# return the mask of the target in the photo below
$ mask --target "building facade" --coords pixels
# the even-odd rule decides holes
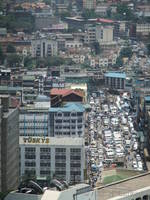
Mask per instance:
[[[107,72],[109,73],[105,73],[104,78],[105,76],[105,86],[109,88],[110,89],[125,89],[126,74],[125,73],[113,72]]]
[[[67,103],[64,107],[50,108],[49,114],[50,128],[50,136],[54,137],[57,136],[61,136],[59,137],[65,136],[82,137],[84,136],[85,124],[85,110],[82,104],[80,103]]]
[[[62,138],[50,137],[21,137],[20,135],[20,140],[21,172],[21,176],[28,175],[32,175],[40,177],[45,177],[56,178],[60,180],[65,180],[68,182],[80,182],[84,180],[85,158],[84,139],[82,138],[74,138],[66,137]]]
[[[105,26],[97,25],[96,28],[96,40],[101,44],[110,44],[108,43],[113,42],[113,26]]]
[[[38,37],[40,38],[36,38],[32,40],[31,44],[32,48],[31,46],[32,50],[32,57],[40,57],[44,58],[42,57],[52,56],[56,56],[57,54],[57,41],[55,39],[43,37]]]
[[[19,114],[18,109],[15,109],[9,108],[9,96],[4,95],[6,96],[0,96],[2,108],[1,111],[1,138],[1,180],[1,191],[4,192],[10,190],[16,189],[18,185],[19,181]]]

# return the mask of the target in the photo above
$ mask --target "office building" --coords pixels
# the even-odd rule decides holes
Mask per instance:
[[[85,155],[84,138],[75,138],[65,137],[61,138],[55,137],[28,137],[20,136],[20,146],[21,176],[27,175],[33,175],[39,177],[45,177],[56,178],[60,180],[65,180],[69,183],[70,182],[81,182],[84,180],[85,160]]]
[[[84,136],[85,124],[85,110],[82,104],[80,103],[68,103],[62,107],[52,108],[50,108],[49,112],[50,130],[50,136],[54,137],[57,136],[61,136],[59,137],[66,136],[78,137],[82,137]]]
[[[125,89],[126,74],[125,73],[115,72],[107,72],[109,73],[105,73],[104,78],[105,76],[105,86],[109,88],[110,89],[119,89],[117,90],[121,89],[121,90]]]
[[[50,98],[43,95],[39,95],[36,99],[35,104],[30,107],[22,107],[20,108],[19,123],[19,132],[20,136],[48,136],[49,134],[49,128],[48,126],[49,122],[48,120],[50,104]]]
[[[0,95],[1,103],[1,117],[0,119],[1,123],[1,127],[0,131],[1,135],[1,177],[1,191],[3,192],[16,189],[18,185],[19,181],[19,114],[18,109],[13,109],[9,107],[9,96],[5,95],[1,96]]]

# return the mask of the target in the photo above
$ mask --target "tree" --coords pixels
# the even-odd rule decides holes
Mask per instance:
[[[2,46],[0,44],[0,64],[3,64],[5,57],[4,53],[3,52]]]
[[[122,67],[123,65],[123,61],[120,55],[118,58],[117,56],[116,63],[117,68],[118,67]]]
[[[43,0],[44,3],[48,5],[51,5],[51,0]]]
[[[147,51],[149,52],[147,52],[149,56],[150,54],[150,43],[148,43],[147,46]]]
[[[24,67],[30,69],[32,69],[34,64],[33,62],[34,62],[33,58],[30,56],[26,56],[24,59]]]
[[[86,19],[93,18],[97,17],[97,16],[94,10],[92,9],[93,10],[85,9],[82,14],[82,18],[83,17]]]
[[[16,53],[16,49],[13,45],[9,43],[7,47],[7,53]]]
[[[125,47],[121,49],[120,54],[121,57],[126,57],[130,59],[131,58],[133,53],[131,47]]]
[[[101,49],[99,43],[98,42],[94,42],[92,45],[93,50],[94,50],[96,55],[100,54],[101,53]]]
[[[118,19],[123,20],[131,20],[135,19],[135,17],[131,9],[129,8],[128,8],[127,4],[121,3],[120,2],[117,6],[117,13],[115,17]]]
[[[11,54],[7,56],[7,65],[10,67],[19,67],[19,65],[20,65],[22,60],[22,56],[15,54]]]

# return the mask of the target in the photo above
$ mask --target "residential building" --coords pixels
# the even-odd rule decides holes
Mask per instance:
[[[109,88],[110,89],[125,89],[126,74],[125,73],[117,72],[108,72],[104,74],[105,80],[105,86]]]
[[[45,177],[56,178],[60,180],[65,180],[69,183],[72,182],[80,182],[84,181],[85,159],[85,153],[84,138],[75,138],[65,137],[61,138],[55,137],[30,137],[20,136],[20,150],[21,172],[21,176],[28,175],[33,175],[39,177]]]
[[[83,91],[79,90],[63,89],[52,88],[50,92],[51,104],[52,107],[58,107],[62,105],[67,102],[81,102],[81,104],[84,100],[83,96],[84,97]]]
[[[4,192],[11,190],[13,190],[17,188],[19,181],[19,113],[17,108],[10,108],[9,105],[9,96],[7,95],[2,95],[0,96],[1,102],[1,117],[0,119],[1,123],[1,127],[0,131],[1,135],[1,162],[1,170],[0,175],[1,173],[1,180],[0,178],[1,184],[1,191]]]
[[[74,49],[72,48],[82,48],[83,47],[83,43],[79,41],[75,40],[71,41],[66,41],[65,45],[66,49],[70,48]]]
[[[50,136],[54,137],[57,136],[62,137],[66,136],[77,137],[82,137],[84,136],[85,126],[85,110],[82,104],[80,103],[68,103],[62,107],[52,108],[51,107],[49,111],[50,129]]]
[[[89,10],[97,8],[96,7],[96,0],[83,0],[83,8],[85,9],[89,9]]]
[[[75,196],[78,200],[97,200],[97,191],[92,189],[89,185],[85,184],[81,183],[83,184],[78,184],[71,186],[68,187],[61,191],[55,190],[52,189],[54,188],[48,188],[44,193],[40,195],[36,194],[29,194],[31,193],[26,194],[19,191],[14,191],[8,194],[8,196],[4,199],[7,200],[19,200],[23,198],[25,200],[34,200],[38,198],[38,200],[47,200],[51,198],[53,195],[53,199],[58,200],[65,200],[69,198],[69,200],[74,200]],[[60,184],[63,186],[63,183]]]
[[[108,5],[100,4],[99,3],[96,7],[95,11],[96,13],[97,14],[101,16],[106,16],[107,14],[108,9]]]
[[[96,40],[101,44],[99,45],[104,44],[108,44],[112,42],[113,42],[113,26],[107,26],[97,25],[96,28]]]
[[[145,37],[148,37],[150,33],[150,24],[148,23],[142,23],[138,24],[137,22],[136,27],[136,34],[137,38],[139,36],[143,37],[141,36]]]
[[[87,24],[86,23],[85,28],[84,43],[87,44],[88,44],[92,43],[96,41],[96,29],[95,25],[91,24]]]
[[[31,43],[32,49],[32,57],[40,57],[55,56],[57,55],[57,42],[56,40],[52,38],[47,38],[46,36],[44,37],[37,37],[33,39],[32,39]]]

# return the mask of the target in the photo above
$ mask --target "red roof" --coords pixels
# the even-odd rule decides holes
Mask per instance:
[[[109,19],[99,18],[97,18],[97,22],[108,23],[114,23],[114,21]]]
[[[51,88],[50,94],[53,95],[58,95],[65,96],[69,95],[73,93],[79,96],[83,97],[83,96],[80,92],[70,89],[61,89],[53,88],[52,90]]]

